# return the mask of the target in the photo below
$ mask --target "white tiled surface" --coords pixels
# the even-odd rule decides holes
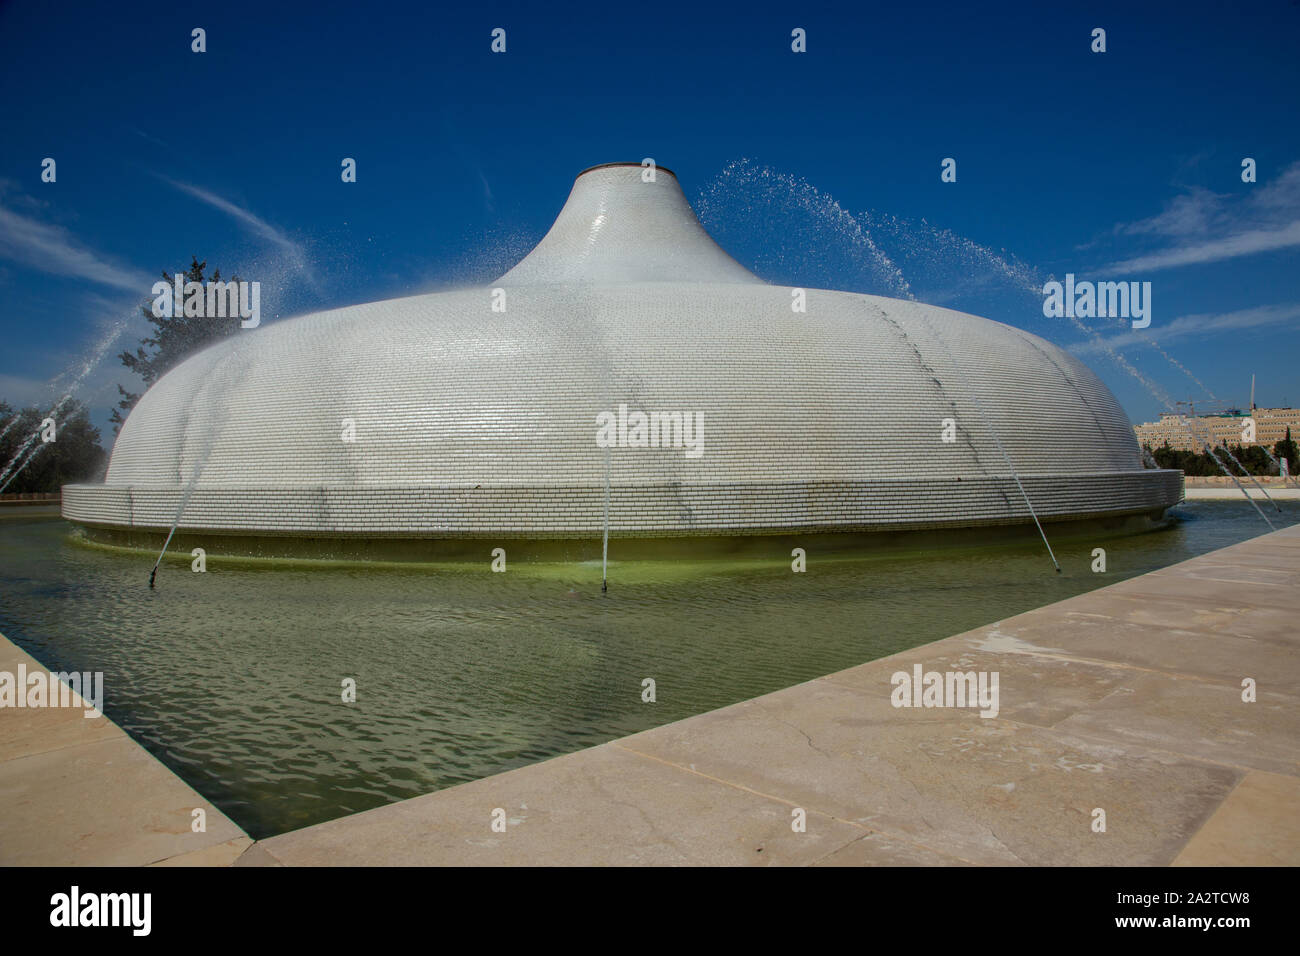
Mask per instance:
[[[944,527],[1029,520],[1022,499],[1011,480],[977,479],[958,482],[890,482],[709,486],[668,485],[615,488],[611,492],[610,526],[615,535],[665,536],[800,531],[842,531]],[[599,488],[426,488],[197,490],[184,509],[183,528],[248,532],[422,536],[478,536],[490,534],[542,537],[601,534],[604,492]],[[1149,472],[1145,474],[1023,479],[1040,517],[1071,518],[1152,510],[1152,501],[1177,502],[1180,479],[1175,472]],[[167,529],[176,517],[181,491],[75,486],[65,489],[63,508],[66,518],[92,524]]]
[[[415,534],[584,533],[600,526],[606,453],[596,445],[597,414],[618,409],[704,414],[704,454],[692,460],[680,449],[613,449],[611,526],[623,533],[684,534],[773,529],[862,529],[1022,520],[1027,514],[983,414],[992,422],[1039,512],[1054,517],[1157,510],[1177,502],[1182,487],[1177,472],[1143,472],[1136,437],[1115,398],[1085,366],[1048,342],[1006,325],[918,303],[809,289],[806,314],[792,313],[790,289],[761,284],[707,239],[669,173],[641,185],[639,168],[617,168],[585,174],[548,238],[503,280],[507,311],[493,312],[490,288],[404,298],[314,314],[241,333],[177,366],[145,395],[121,431],[104,485],[65,488],[63,513],[72,520],[130,526],[170,527],[184,487],[194,481],[182,528]],[[944,418],[957,419],[958,442],[939,441]],[[340,439],[344,418],[355,420],[355,444]],[[711,282],[656,281],[699,272]]]

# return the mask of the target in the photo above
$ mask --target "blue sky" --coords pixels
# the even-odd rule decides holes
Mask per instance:
[[[263,319],[491,279],[519,259],[549,226],[577,172],[596,163],[651,158],[675,170],[710,230],[739,260],[774,282],[916,297],[1014,324],[1077,351],[1114,389],[1134,422],[1155,417],[1162,404],[1088,334],[1042,314],[1041,284],[1050,276],[1151,281],[1152,326],[1142,334],[1098,319],[1092,323],[1163,396],[1246,403],[1251,373],[1257,374],[1259,404],[1300,404],[1300,202],[1300,3],[1267,1],[1240,8],[1222,4],[876,5],[604,3],[586,5],[130,4],[9,3],[0,8],[0,293],[3,297],[0,399],[48,404],[90,364],[77,390],[104,423],[120,382],[136,385],[114,357],[147,330],[134,311],[159,271],[187,265],[191,254],[263,284]],[[130,324],[101,361],[93,361],[108,329],[126,317]],[[357,183],[340,182],[341,158],[357,159]],[[490,53],[492,28],[507,29],[507,53]],[[207,53],[190,52],[191,28],[207,30]],[[790,52],[792,28],[806,29],[808,53]],[[1107,29],[1107,52],[1090,52],[1092,28]],[[942,158],[957,159],[957,182],[940,182]],[[1258,182],[1242,183],[1242,158],[1256,159]],[[41,182],[43,158],[57,160],[57,182]]]

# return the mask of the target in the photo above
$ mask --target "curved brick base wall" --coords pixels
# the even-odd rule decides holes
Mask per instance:
[[[681,484],[611,488],[609,529],[618,537],[668,537],[901,530],[1024,523],[1030,519],[1020,492],[1011,478],[712,484]],[[182,531],[271,536],[451,538],[464,537],[581,538],[601,533],[605,492],[598,487],[457,487],[262,489],[196,489],[186,505],[180,527]],[[1182,499],[1182,473],[1150,470],[1136,473],[1021,477],[1040,519],[1054,521],[1162,511]],[[126,529],[168,529],[176,519],[182,493],[179,489],[72,485],[63,488],[63,516],[77,523]]]

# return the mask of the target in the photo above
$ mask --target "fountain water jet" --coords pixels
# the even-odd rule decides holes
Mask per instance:
[[[0,476],[0,494],[8,487],[47,444],[43,441],[33,446],[42,433],[39,425],[28,438],[18,449]],[[56,419],[71,398],[70,393],[63,397],[45,417]]]
[[[158,568],[180,523],[203,470],[214,449],[220,430],[220,424],[209,423],[202,432],[203,436],[189,479],[183,489],[171,527],[149,577],[149,587],[153,589]],[[241,361],[250,347],[249,338],[245,335],[242,342],[234,347],[224,359],[219,370],[225,376],[220,382],[221,387],[228,390],[234,388],[246,367]],[[198,403],[201,394],[197,392],[191,397],[192,403]],[[204,384],[211,385],[212,380]]]
[[[81,363],[79,369],[49,413],[44,417],[56,419],[75,394],[92,370],[97,367],[109,349],[129,324],[130,319],[120,319],[113,323],[105,337],[91,347],[89,355]],[[18,450],[0,475],[0,494],[5,490],[44,448],[46,443],[42,442],[34,448],[31,447],[42,431],[38,426]],[[1,438],[22,415],[18,411],[0,434]],[[53,385],[61,380],[70,372],[66,369],[49,382]]]
[[[951,271],[953,261],[984,264],[993,269],[1015,289],[1041,304],[1043,277],[1036,269],[1021,262],[1012,262],[987,247],[922,220],[919,225],[894,216],[869,212],[856,216],[806,181],[744,159],[730,163],[705,191],[702,207],[706,218],[721,217],[722,207],[740,204],[772,233],[775,216],[783,219],[779,232],[787,234],[789,220],[805,216],[820,224],[852,250],[863,249],[873,270],[868,276],[868,284],[883,280],[887,286],[913,300],[919,277],[906,274],[896,262],[933,263]],[[1140,372],[1088,324],[1072,314],[1069,318],[1115,365],[1134,379],[1168,411],[1174,411],[1171,396]],[[1150,338],[1143,342],[1208,394],[1210,390],[1190,370]],[[877,236],[889,234],[903,254],[901,258],[891,257]],[[756,195],[765,205],[760,216],[754,211]],[[1141,449],[1146,462],[1158,468],[1148,451]],[[1277,460],[1266,447],[1265,452],[1276,466]],[[1277,508],[1265,489],[1256,482],[1265,496]]]
[[[1250,502],[1264,522],[1268,525],[1271,530],[1276,530],[1273,524],[1239,481],[1217,456],[1214,446],[1206,443],[1201,447],[1212,458],[1223,473],[1231,479],[1246,499]]]

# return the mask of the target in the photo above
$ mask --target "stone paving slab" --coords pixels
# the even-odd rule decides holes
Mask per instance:
[[[524,768],[259,842],[269,856],[261,862],[294,865],[517,865],[552,860],[571,865],[782,865],[814,863],[866,835],[865,829],[810,812],[806,833],[793,833],[791,804],[734,787],[607,744]],[[492,830],[493,810],[502,809],[505,833]],[[889,852],[908,853],[906,846]]]
[[[1187,487],[1184,492],[1185,500],[1236,500],[1246,504],[1242,492],[1235,487]],[[1300,500],[1300,490],[1293,487],[1267,487],[1267,496],[1275,500]],[[1246,489],[1250,498],[1260,501],[1263,507],[1267,507],[1266,495],[1257,488],[1251,486]]]
[[[1296,747],[1300,739],[1300,698],[1259,690],[1256,703],[1243,703],[1240,687],[1174,680],[1158,675],[1145,675],[1124,693],[1116,694],[1060,723],[1058,729],[1113,741],[1138,748],[1184,754],[1214,763],[1289,774],[1300,773]]]
[[[878,833],[870,833],[813,864],[819,867],[898,866],[971,866],[965,861],[907,843],[895,840]]]
[[[780,693],[631,737],[618,744],[743,787],[770,794],[962,860],[985,865],[1049,865],[1066,859],[1079,864],[1147,865],[1168,862],[1240,780],[1242,772],[1169,755],[1145,752],[1001,719],[986,719],[969,709],[894,709],[885,687],[857,688],[820,680],[790,693]],[[1092,810],[1106,809],[1109,832],[1099,836],[1090,829]]]
[[[1211,607],[1209,602],[1189,603],[1185,600],[1155,595],[1137,595],[1112,592],[1108,588],[1064,601],[1043,609],[1044,613],[1030,618],[1024,615],[1002,622],[1001,629],[1010,633],[1023,626],[1050,634],[1053,628],[1069,625],[1060,619],[1067,615],[1081,619],[1090,616],[1104,624],[1111,620],[1124,625],[1133,625],[1149,634],[1165,636],[1165,632],[1172,630],[1199,634],[1211,640],[1220,635],[1246,638],[1251,641],[1276,641],[1287,647],[1294,647],[1295,611],[1282,608],[1258,608],[1227,600],[1225,595],[1217,595]],[[1105,654],[1116,660],[1143,652],[1132,648],[1132,641],[1110,641]],[[1198,666],[1196,661],[1186,661],[1183,666],[1192,671]]]
[[[87,718],[81,708],[61,708],[42,708],[0,709],[0,767],[9,761],[83,744],[120,739],[123,735],[122,730],[103,717]],[[0,670],[17,673],[15,667],[0,661]],[[29,672],[33,664],[28,663]]]
[[[1174,866],[1242,865],[1297,866],[1296,849],[1300,842],[1300,782],[1296,777],[1254,772],[1248,774],[1175,860]]]
[[[1039,667],[1042,660],[1053,656],[1079,665],[1085,662],[1113,670],[1151,670],[1175,676],[1213,681],[1236,687],[1245,675],[1240,666],[1247,659],[1269,676],[1269,687],[1300,688],[1300,657],[1282,636],[1285,622],[1279,621],[1258,637],[1215,631],[1194,624],[1182,627],[1155,627],[1125,618],[1123,611],[1140,611],[1142,616],[1158,615],[1162,611],[1145,601],[1120,606],[1114,616],[1074,611],[1048,614],[1023,621],[1010,621],[975,635],[973,645],[987,652],[1003,648],[1018,648],[1021,661],[1027,652]],[[1062,630],[1070,635],[1070,652],[1053,646]]]
[[[565,757],[258,842],[241,857],[240,865],[357,864],[615,864],[1013,865],[1300,864],[1300,733],[1296,621],[1300,615],[1300,530],[1297,526],[909,651]],[[919,664],[924,669],[999,672],[999,713],[987,718],[970,708],[896,708],[890,676]],[[505,833],[492,833],[488,817],[495,806],[509,815]],[[1256,702],[1242,701],[1242,677],[1258,681]],[[806,833],[790,827],[796,809],[807,814]],[[1105,832],[1093,831],[1098,809],[1105,811]]]
[[[255,842],[249,837],[239,837],[229,841],[172,856],[148,865],[159,867],[217,867],[232,866]]]
[[[237,826],[106,717],[85,718],[85,701],[78,699],[76,707],[0,708],[0,865],[145,865],[207,851],[197,862],[228,864],[253,843]],[[21,663],[31,672],[44,669],[34,658],[0,635],[0,669],[15,673]],[[192,811],[198,807],[206,812],[206,833],[192,832]]]

